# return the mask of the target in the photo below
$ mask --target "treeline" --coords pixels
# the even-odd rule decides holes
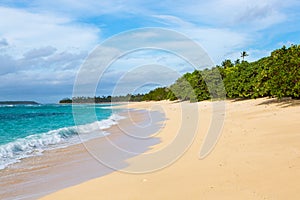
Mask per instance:
[[[266,57],[254,62],[250,62],[244,61],[244,57],[247,56],[246,51],[242,53],[243,61],[237,60],[234,62],[227,60],[223,61],[220,66],[216,66],[210,69],[196,70],[191,73],[187,73],[175,81],[175,83],[168,87],[157,88],[146,94],[141,94],[133,95],[129,94],[125,96],[113,97],[109,96],[105,97],[86,98],[84,97],[76,98],[72,100],[68,99],[62,100],[61,103],[67,101],[79,103],[94,102],[99,103],[103,102],[132,101],[145,101],[152,100],[156,101],[163,100],[180,100],[199,101],[211,99],[234,98],[248,98],[271,97],[283,98],[282,97],[300,98],[300,45],[292,45],[288,48],[284,46],[280,49],[273,51],[270,56]]]
[[[164,99],[174,100],[177,99],[181,100],[200,101],[215,98],[244,98],[275,97],[279,98],[286,97],[290,97],[296,99],[300,99],[300,45],[292,45],[288,48],[284,46],[280,49],[273,51],[270,56],[266,57],[254,62],[240,61],[239,59],[234,62],[227,60],[223,61],[221,65],[211,68],[213,69],[196,70],[192,73],[187,73],[178,79],[170,87],[162,89],[160,88],[149,92],[146,96],[145,100],[156,100],[157,97],[165,97]],[[247,56],[246,52],[243,52],[242,57]]]
[[[81,96],[83,97],[73,97],[72,99],[68,98],[63,99],[58,102],[62,104],[67,103],[101,103],[120,102],[125,102],[132,101],[134,102],[143,101],[144,94],[138,94],[134,95],[128,94],[127,95],[121,96],[113,96],[115,97],[109,96],[87,97]]]
[[[287,49],[284,45],[281,49],[273,51],[270,56],[261,59],[255,62],[250,63],[246,62],[237,63],[234,65],[228,61],[223,62],[223,65],[219,68],[222,75],[227,93],[227,97],[232,98],[247,98],[270,97],[275,97],[280,98],[285,97],[300,98],[300,45],[293,45]]]

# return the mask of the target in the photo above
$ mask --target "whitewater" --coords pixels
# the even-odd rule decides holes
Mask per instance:
[[[113,125],[116,125],[123,117],[117,114],[116,109],[113,110],[110,104],[82,105],[75,105],[77,114],[81,114],[80,121],[74,122],[74,106],[72,110],[72,105],[67,105],[49,104],[47,105],[10,105],[0,106],[0,170],[14,163],[21,162],[23,158],[42,155],[43,151],[52,149],[61,148],[76,144],[95,138],[105,136],[109,134],[106,130]],[[95,113],[96,118],[93,116],[89,113]]]

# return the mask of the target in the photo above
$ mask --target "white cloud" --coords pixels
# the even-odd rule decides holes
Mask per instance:
[[[47,47],[35,48],[30,50],[25,53],[24,54],[24,58],[29,59],[34,59],[42,57],[47,57],[51,55],[55,52],[57,51],[57,49],[53,47],[49,46],[45,46]]]
[[[162,23],[168,26],[172,25],[179,26],[193,26],[193,24],[189,22],[183,20],[175,16],[169,15],[154,15],[151,17],[157,18],[159,23]]]
[[[21,53],[25,49],[29,50],[33,48],[39,48],[42,46],[52,46],[61,50],[66,50],[72,48],[76,48],[90,50],[99,40],[100,29],[90,25],[78,24],[73,23],[72,19],[66,17],[56,16],[46,13],[33,13],[25,10],[12,8],[0,7],[0,19],[6,19],[1,21],[0,26],[1,32],[0,37],[4,37],[12,47],[21,49],[17,52]]]
[[[284,8],[292,6],[296,0],[278,1],[280,0],[255,0],[251,1],[247,0],[195,0],[185,1],[181,0],[177,1],[166,0],[159,4],[154,4],[152,11],[157,15],[157,10],[163,10],[170,15],[176,16],[192,22],[202,24],[223,27],[232,27],[247,26],[247,29],[255,29],[253,30],[263,29],[275,24],[282,22],[287,16],[289,14],[284,12]]]
[[[169,27],[176,30],[180,33],[182,33],[196,42],[206,51],[212,60],[219,64],[222,60],[230,58],[232,57],[228,57],[240,49],[246,46],[253,41],[255,34],[246,33],[225,28],[211,28],[203,26],[199,26],[190,22],[186,21],[175,16],[166,16],[154,16],[162,20],[164,24],[168,24]],[[184,42],[178,41],[174,42],[169,44],[170,48],[179,47],[188,52],[189,46],[185,47]]]
[[[216,64],[220,63],[222,60],[227,59],[229,55],[233,52],[235,52],[244,47],[248,44],[253,40],[252,36],[248,34],[234,31],[228,29],[204,28],[199,28],[195,27],[188,29],[182,29],[182,31],[199,43],[207,52],[209,56],[213,59]]]
[[[117,95],[121,94],[123,95],[135,93],[137,91],[144,92],[142,93],[147,92],[140,89],[146,86],[153,85],[151,89],[152,89],[158,86],[167,86],[172,84],[181,74],[176,71],[176,70],[169,66],[164,66],[156,64],[151,64],[149,65],[144,65],[138,66],[124,73],[122,77],[119,77],[113,89],[114,89],[114,96]]]
[[[0,48],[3,47],[8,46],[8,43],[6,39],[4,38],[3,37],[0,41]]]
[[[152,85],[150,88],[149,83],[155,83],[166,86],[171,84],[181,75],[185,72],[195,70],[185,60],[169,52],[159,50],[139,49],[139,50],[127,53],[120,57],[109,57],[113,60],[108,60],[109,66],[103,66],[98,63],[104,63],[105,57],[92,56],[87,62],[83,69],[78,74],[75,96],[94,96],[95,88],[98,85],[97,91],[101,94],[111,94],[114,88],[119,88],[115,91],[117,95],[131,93],[136,89],[145,85],[148,85],[147,89],[155,87]],[[107,54],[101,50],[94,52],[94,55],[105,55]],[[139,35],[142,39],[147,38],[152,41],[150,37],[146,37],[142,34],[134,34],[135,36]],[[114,48],[109,49],[103,48],[109,52],[111,52]],[[120,51],[114,50],[119,56]],[[150,36],[151,34],[146,33],[145,35]],[[102,70],[105,73],[101,74]]]
[[[16,65],[17,65],[15,60],[9,55],[1,55],[0,53],[0,75],[11,73],[15,71],[16,69]]]
[[[21,90],[15,94],[22,95],[47,91],[58,92],[57,88],[62,87],[69,86],[73,84],[77,70],[89,51],[100,41],[100,29],[89,24],[75,23],[72,18],[61,16],[39,11],[35,12],[23,9],[0,7],[0,49],[0,89],[3,95],[11,93],[9,90]],[[27,90],[22,90],[25,86]],[[70,86],[68,91],[71,92]]]

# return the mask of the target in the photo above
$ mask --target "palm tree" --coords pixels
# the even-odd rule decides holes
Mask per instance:
[[[234,65],[240,64],[240,59],[237,59],[234,64],[236,64]]]
[[[231,67],[233,67],[234,66],[231,60],[227,59],[222,62],[222,67],[223,65],[224,69]]]
[[[244,62],[244,58],[247,56],[249,56],[246,51],[242,51],[244,52],[241,52],[241,56]]]

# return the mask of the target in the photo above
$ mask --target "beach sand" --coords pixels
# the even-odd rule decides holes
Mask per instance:
[[[87,147],[95,149],[100,152],[102,156],[115,161],[116,167],[117,170],[125,167],[128,165],[125,160],[129,158],[120,157],[120,155],[111,151],[106,141],[113,141],[119,145],[119,146],[130,145],[134,147],[135,151],[142,153],[149,150],[150,146],[154,144],[153,140],[149,142],[138,145],[132,145],[133,141],[129,139],[122,134],[123,130],[132,129],[130,123],[133,122],[138,125],[142,125],[143,123],[148,121],[148,112],[131,110],[127,112],[120,113],[127,118],[119,121],[119,126],[113,126],[105,131],[112,133],[106,137],[101,137],[87,141],[83,144],[74,145],[64,148],[49,150],[43,152],[43,155],[26,158],[21,162],[11,165],[5,169],[0,171],[0,199],[10,200],[11,199],[36,199],[58,190],[78,184],[88,180],[106,175],[113,172],[116,169],[111,169],[103,165],[92,156],[91,152],[87,151]],[[153,129],[148,131],[154,131],[160,127],[154,124]],[[156,119],[160,121],[164,116],[156,115]],[[157,139],[156,143],[160,143]],[[129,155],[133,156],[137,155]]]
[[[159,110],[164,112],[166,119],[163,124],[163,128],[151,137],[159,138],[159,143],[154,145],[144,154],[162,151],[167,148],[172,141],[177,140],[176,135],[184,120],[186,126],[191,121],[196,118],[199,124],[196,136],[190,147],[174,163],[152,172],[134,174],[126,172],[126,168],[132,173],[135,168],[129,167],[143,160],[141,155],[126,159],[127,166],[120,171],[115,171],[104,176],[67,188],[41,198],[45,200],[72,199],[180,199],[298,199],[300,194],[300,107],[298,102],[289,101],[277,102],[277,100],[263,98],[265,99],[237,101],[226,101],[226,113],[221,135],[213,151],[203,159],[199,159],[199,153],[203,142],[212,121],[212,102],[202,102],[195,104],[185,103],[175,103],[166,101],[160,102],[145,102],[128,104],[129,108]],[[194,116],[195,112],[190,111],[188,116],[182,115],[182,106],[186,109],[192,109],[196,104],[199,109],[198,116]],[[153,163],[142,163],[140,167],[152,166]]]

